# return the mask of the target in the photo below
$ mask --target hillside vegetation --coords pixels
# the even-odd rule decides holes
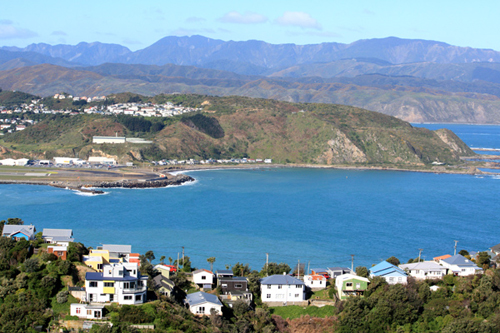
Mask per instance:
[[[3,145],[8,149],[16,149],[39,156],[76,155],[82,158],[94,153],[114,156],[121,161],[138,160],[178,159],[195,158],[199,159],[240,157],[259,158],[272,158],[275,163],[305,163],[335,165],[395,165],[403,167],[423,166],[436,161],[459,164],[459,157],[475,155],[459,138],[449,131],[435,132],[420,128],[413,128],[410,124],[393,117],[344,105],[290,103],[273,100],[238,97],[212,97],[197,95],[174,95],[178,103],[199,107],[203,106],[205,112],[169,118],[150,118],[123,116],[80,115],[76,116],[50,116],[23,131],[4,136]],[[150,145],[127,144],[121,145],[100,145],[92,144],[93,135],[114,135],[147,138],[155,142]],[[137,97],[148,101],[166,97],[161,95],[151,98],[143,96]]]

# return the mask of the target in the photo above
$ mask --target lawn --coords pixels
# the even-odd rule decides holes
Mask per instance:
[[[271,313],[280,316],[285,319],[289,318],[292,319],[299,318],[304,315],[308,315],[312,317],[317,317],[324,318],[328,316],[333,316],[335,308],[334,306],[322,306],[324,307],[308,306],[306,307],[294,305],[289,306],[275,307],[269,307]]]

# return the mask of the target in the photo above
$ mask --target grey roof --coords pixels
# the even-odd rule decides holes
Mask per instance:
[[[428,271],[446,270],[446,268],[440,265],[433,261],[423,261],[425,262],[420,262],[407,264],[403,264],[399,265],[399,268],[403,269]]]
[[[498,244],[490,248],[491,251],[496,253],[500,253],[500,244]]]
[[[109,252],[122,253],[132,253],[132,249],[131,251],[132,246],[130,245],[125,245],[107,244],[103,244],[101,248],[104,250],[108,250]]]
[[[274,275],[267,277],[260,280],[261,285],[304,285],[304,282],[288,275]]]
[[[222,277],[224,278],[220,278],[219,281],[241,281],[248,282],[247,278],[245,277]]]
[[[159,275],[152,279],[156,287],[163,287],[170,291],[174,290],[173,289],[173,286],[175,286],[174,282],[161,275]]]
[[[446,259],[441,260],[444,262],[451,265],[465,266],[472,267],[477,267],[477,265],[475,263],[459,254],[458,254]]]
[[[207,302],[216,304],[222,306],[222,304],[216,295],[211,294],[203,292],[195,292],[197,293],[189,294],[187,295],[185,301],[187,303],[191,306]]]
[[[34,234],[35,230],[35,226],[31,225],[4,225],[2,235],[5,236],[10,236],[16,233],[21,232],[29,236],[30,237]]]
[[[327,270],[334,271],[350,271],[350,269],[346,267],[327,267]]]
[[[140,276],[136,277],[127,275],[128,276],[118,277],[104,277],[102,272],[87,272],[85,276],[85,280],[94,281],[102,281],[106,280],[113,281],[134,281],[143,280],[145,277],[147,280],[147,276]]]
[[[232,270],[217,270],[215,273],[217,274],[230,275],[234,275]]]
[[[44,228],[42,234],[43,237],[63,237],[70,238],[73,236],[73,232],[72,229],[48,229]]]

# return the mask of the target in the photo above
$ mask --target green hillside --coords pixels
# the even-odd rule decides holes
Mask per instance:
[[[460,156],[475,154],[460,139],[448,131],[435,132],[420,128],[414,128],[408,123],[393,117],[348,106],[325,104],[301,104],[233,96],[229,97],[212,97],[197,95],[175,95],[178,103],[204,108],[204,112],[169,118],[149,118],[126,116],[81,115],[77,116],[51,116],[21,132],[5,135],[0,145],[39,156],[50,156],[66,154],[84,157],[94,153],[116,156],[120,161],[137,160],[180,159],[194,158],[198,159],[242,157],[255,158],[272,158],[275,163],[304,163],[334,165],[391,165],[409,168],[429,164],[435,161],[460,164]],[[154,144],[92,145],[92,135],[116,135],[132,137],[142,137],[154,140]],[[150,98],[137,96],[146,99],[162,98],[162,96]]]

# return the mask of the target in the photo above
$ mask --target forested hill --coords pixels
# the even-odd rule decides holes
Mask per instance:
[[[238,97],[214,97],[199,95],[159,95],[154,97],[138,96],[129,98],[150,102],[171,100],[178,104],[203,108],[201,112],[166,118],[156,117],[151,118],[126,116],[82,115],[71,116],[51,115],[20,132],[5,135],[0,143],[4,147],[40,157],[76,155],[83,158],[96,153],[114,156],[121,161],[195,158],[199,159],[245,157],[258,159],[271,158],[277,163],[303,163],[331,165],[355,165],[398,166],[404,168],[424,167],[434,162],[445,162],[460,165],[460,156],[475,155],[459,138],[447,130],[433,131],[413,127],[408,123],[393,117],[349,106],[325,104],[305,104],[282,102],[273,100]],[[153,145],[96,145],[91,142],[94,135],[122,135],[152,139]],[[109,96],[108,104],[114,100],[127,95]]]

